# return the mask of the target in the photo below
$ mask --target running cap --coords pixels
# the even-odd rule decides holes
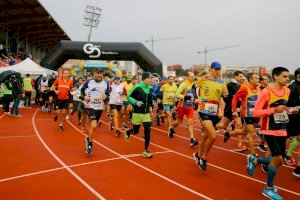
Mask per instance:
[[[151,77],[151,73],[149,72],[144,72],[142,75],[142,80],[144,80]]]
[[[218,70],[219,69],[221,69],[221,64],[218,62],[212,62],[210,68]]]

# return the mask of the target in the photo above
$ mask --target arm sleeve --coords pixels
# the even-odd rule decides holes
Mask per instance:
[[[181,94],[182,92],[185,88],[185,83],[181,83],[176,91],[176,97],[180,99],[184,99],[184,95]]]
[[[256,101],[255,106],[253,110],[253,116],[257,118],[262,117],[269,116],[275,113],[275,108],[268,108],[264,109],[264,106],[268,101],[270,97],[269,92],[267,89],[263,89],[259,96],[258,95],[258,100]]]
[[[238,103],[240,99],[242,101],[242,105],[246,105],[243,103],[245,103],[247,94],[247,87],[245,86],[241,86],[241,87],[233,97],[232,102],[232,112],[236,112]]]
[[[132,97],[132,93],[133,95],[135,91],[137,87],[138,86],[134,86],[132,89],[132,90],[129,91],[126,97],[129,102],[134,105],[136,105],[137,100]]]
[[[80,92],[81,90],[81,95],[83,99],[86,95],[85,91],[88,87],[88,85],[89,81],[86,81],[82,86]]]

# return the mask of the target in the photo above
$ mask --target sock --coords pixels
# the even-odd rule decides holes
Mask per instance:
[[[266,157],[259,157],[257,158],[258,164],[262,164],[269,165],[271,161],[272,157],[270,156]]]
[[[273,187],[274,180],[275,174],[276,176],[277,169],[271,166],[268,167],[267,178],[267,186],[269,187]]]
[[[290,144],[289,149],[287,155],[287,156],[291,156],[293,151],[295,150],[300,143],[295,137]]]

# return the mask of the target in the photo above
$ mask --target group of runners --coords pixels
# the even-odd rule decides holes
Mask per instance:
[[[139,133],[141,123],[144,128],[144,151],[142,155],[150,159],[152,155],[149,150],[151,131],[151,127],[166,122],[168,126],[168,137],[173,138],[177,131],[177,126],[183,122],[184,116],[186,116],[190,142],[189,146],[194,147],[200,144],[198,151],[193,154],[197,166],[205,172],[210,151],[219,133],[224,133],[224,143],[234,136],[238,138],[237,151],[248,151],[247,162],[247,172],[252,177],[257,165],[262,165],[262,169],[267,175],[266,187],[262,191],[263,195],[271,199],[282,199],[274,185],[274,178],[279,167],[285,160],[288,165],[297,165],[293,173],[296,177],[300,177],[300,157],[297,164],[292,157],[292,153],[299,146],[300,136],[300,128],[296,126],[300,118],[299,110],[300,102],[300,68],[294,72],[295,81],[290,84],[290,75],[288,69],[281,67],[275,67],[272,71],[272,78],[275,82],[269,85],[269,77],[253,73],[245,75],[240,71],[235,71],[233,81],[226,83],[221,77],[221,63],[213,62],[208,70],[202,71],[196,78],[193,72],[188,72],[185,80],[174,80],[178,78],[173,76],[158,78],[147,71],[136,77],[122,77],[116,76],[112,78],[104,76],[103,70],[97,69],[92,77],[73,80],[69,78],[69,71],[63,71],[62,77],[58,78],[51,84],[46,85],[45,80],[40,83],[41,92],[48,90],[48,95],[42,96],[42,110],[51,113],[51,108],[55,109],[54,121],[59,121],[58,127],[59,131],[64,131],[64,123],[72,114],[77,113],[77,124],[82,127],[82,131],[88,131],[88,135],[85,139],[86,144],[85,151],[90,156],[93,151],[93,142],[96,128],[101,122],[101,117],[104,111],[109,118],[110,129],[115,131],[117,138],[123,131],[125,141],[129,141],[130,135]],[[195,111],[197,112],[202,126],[202,141],[198,142],[195,136],[193,124]],[[265,152],[265,157],[259,157],[256,151],[256,138],[260,138],[260,142],[257,147],[260,151]],[[247,138],[249,147],[244,146],[242,142],[243,137]],[[286,142],[289,138],[290,144],[289,149],[286,154]]]

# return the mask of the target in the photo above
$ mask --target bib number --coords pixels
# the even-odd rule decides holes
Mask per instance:
[[[101,102],[100,98],[93,98],[91,101],[91,103],[98,104],[102,103]]]
[[[288,115],[287,112],[284,112],[280,113],[275,113],[274,116],[274,122],[277,124],[284,123],[288,123],[289,121]]]
[[[211,113],[215,115],[217,114],[218,106],[217,104],[205,103],[204,111],[205,110],[207,112]]]

